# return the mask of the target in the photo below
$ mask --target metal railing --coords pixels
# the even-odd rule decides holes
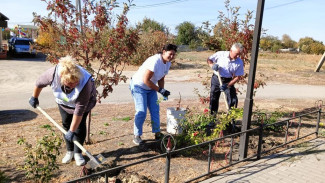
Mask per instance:
[[[190,146],[174,150],[166,149],[166,152],[143,160],[124,165],[119,166],[102,171],[80,178],[74,180],[68,181],[69,183],[89,180],[93,178],[105,176],[105,182],[108,183],[108,175],[109,173],[117,170],[121,170],[131,166],[150,161],[155,159],[164,157],[166,158],[165,179],[165,183],[169,182],[170,169],[170,165],[171,159],[173,154],[176,154],[186,150],[199,147],[208,145],[209,149],[207,155],[208,153],[208,163],[207,172],[201,175],[184,182],[191,182],[212,174],[235,165],[244,161],[252,159],[256,157],[257,160],[261,158],[261,155],[269,152],[276,149],[287,145],[288,144],[312,135],[316,133],[316,138],[318,137],[318,133],[321,116],[322,111],[320,106],[318,110],[310,112],[294,117],[287,119],[274,123],[265,125],[262,123],[259,127],[236,133],[212,140],[195,145]],[[250,156],[239,161],[233,161],[232,156],[234,148],[233,146],[234,138],[242,134],[247,133],[254,133],[258,134],[258,138],[257,153]],[[229,158],[228,165],[222,167],[211,171],[211,163],[212,147],[216,142],[220,142],[226,139],[230,139],[230,143]],[[266,150],[262,151],[263,139],[264,134],[263,131],[265,128],[274,125],[278,126],[285,124],[285,136],[284,143],[281,144]],[[313,132],[300,136],[300,132],[302,123],[302,118],[312,114],[317,114],[317,119],[316,128]],[[289,131],[290,125],[290,121],[295,119],[299,119],[297,130],[296,137],[295,139],[288,141]]]

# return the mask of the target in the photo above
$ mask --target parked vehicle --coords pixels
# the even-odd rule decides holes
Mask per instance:
[[[34,44],[32,39],[28,38],[22,38],[14,37],[16,38],[11,38],[9,41],[9,52],[14,55],[29,54],[33,56],[36,56],[36,51],[37,50],[33,49],[33,44]]]

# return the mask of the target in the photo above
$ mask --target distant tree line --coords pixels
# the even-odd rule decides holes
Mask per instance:
[[[240,7],[230,7],[230,1],[226,1],[225,4],[227,11],[232,14],[232,19],[226,17],[224,13],[220,11],[218,16],[219,22],[212,26],[209,21],[203,22],[201,27],[197,27],[192,23],[188,21],[185,21],[176,26],[176,35],[171,35],[168,28],[164,25],[154,20],[146,18],[136,26],[144,31],[152,30],[153,31],[161,31],[168,35],[172,38],[175,43],[179,45],[189,45],[189,47],[194,49],[201,46],[214,51],[223,50],[227,49],[235,40],[242,43],[251,43],[252,35],[254,27],[255,26],[249,23],[252,18],[252,10],[247,12],[244,20],[240,20],[238,17]],[[281,40],[277,37],[265,34],[267,31],[264,30],[264,34],[260,40],[260,49],[266,51],[277,52],[282,49],[288,49],[310,54],[324,54],[325,48],[323,42],[315,40],[310,37],[299,38],[301,39],[297,42],[293,40],[288,34],[284,34]],[[246,44],[245,45],[246,49],[252,48]]]
[[[289,35],[285,34],[284,33],[281,40],[274,36],[272,36],[268,35],[261,38],[260,43],[260,48],[265,51],[269,51],[276,52],[280,50],[281,49],[288,49],[293,48],[293,49],[304,53],[311,54],[323,54],[325,50],[325,47],[323,43],[319,41],[312,39],[314,38],[308,37],[300,38],[298,42],[295,41],[291,39]]]
[[[239,11],[240,7],[230,7],[230,0],[226,0],[225,5],[227,12],[225,13],[220,11],[217,24],[213,25],[208,21],[202,23],[202,26],[198,27],[189,21],[185,21],[176,26],[176,34],[174,35],[170,33],[170,29],[165,25],[154,20],[146,17],[134,27],[128,27],[129,30],[137,30],[140,38],[137,47],[137,51],[133,57],[132,64],[141,64],[145,58],[154,53],[160,51],[160,49],[166,42],[174,43],[178,45],[189,45],[190,49],[195,49],[198,47],[203,47],[210,50],[216,51],[229,49],[230,45],[235,42],[241,42],[245,48],[245,52],[250,52],[252,43],[254,25],[250,23],[252,19],[252,11],[247,11],[245,18],[241,20],[239,17]],[[325,50],[324,44],[320,41],[315,40],[310,37],[301,38],[298,42],[292,40],[288,34],[284,34],[281,39],[274,36],[265,34],[266,30],[260,40],[260,49],[266,51],[277,52],[282,49],[288,49],[310,54],[323,54]],[[53,32],[43,32],[41,30],[38,38],[39,44],[46,46],[51,45],[51,41],[53,41]],[[9,32],[8,30],[4,30],[2,35],[4,39],[8,39]],[[231,15],[230,17],[225,15]]]
[[[149,18],[144,18],[136,27],[144,32],[150,32],[159,31],[169,37],[169,41],[173,41],[175,44],[182,45],[189,45],[190,48],[194,49],[201,46],[213,51],[224,50],[228,49],[231,44],[236,41],[243,43],[248,52],[252,46],[247,46],[252,43],[252,38],[254,26],[250,22],[252,18],[252,11],[247,12],[244,20],[238,19],[240,7],[230,7],[230,1],[226,1],[225,4],[228,12],[232,14],[233,18],[227,18],[223,12],[220,12],[218,17],[219,21],[216,25],[211,25],[209,21],[203,22],[201,27],[197,27],[192,23],[188,21],[185,21],[176,26],[176,35],[170,34],[169,28],[161,23]],[[310,54],[324,54],[325,48],[323,42],[312,39],[314,38],[308,37],[300,38],[298,42],[292,40],[288,34],[284,34],[281,39],[275,36],[264,34],[268,31],[264,31],[264,33],[260,40],[260,49],[266,51],[277,52],[282,49],[288,49]]]

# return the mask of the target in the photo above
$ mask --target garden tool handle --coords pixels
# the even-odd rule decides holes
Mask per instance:
[[[214,69],[214,74],[217,75],[219,82],[220,86],[224,85],[223,84],[222,81],[219,71],[220,70],[216,71]],[[227,110],[229,110],[229,105],[227,101],[227,98],[224,91],[222,91],[222,93],[226,106]]]
[[[41,107],[37,106],[37,109],[54,124],[63,134],[65,134],[68,132],[60,126],[57,122],[44,111]],[[86,153],[86,154],[89,158],[89,155],[92,156],[77,140],[73,140],[73,143],[79,147],[82,151],[82,152]]]

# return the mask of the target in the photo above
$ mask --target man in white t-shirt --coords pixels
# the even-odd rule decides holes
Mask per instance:
[[[167,75],[171,65],[171,60],[173,60],[177,51],[177,46],[172,44],[168,44],[163,47],[162,52],[161,52],[150,57],[142,64],[138,70],[132,77],[130,84],[130,89],[134,100],[135,106],[134,132],[134,137],[133,141],[137,146],[143,143],[141,136],[143,132],[143,124],[146,118],[147,109],[148,107],[151,116],[152,132],[155,133],[155,139],[158,140],[161,138],[160,127],[159,106],[157,92],[163,95],[165,101],[171,93],[168,90],[164,89],[164,81],[165,75]]]
[[[239,58],[244,47],[239,43],[234,43],[229,51],[219,51],[214,54],[207,59],[207,62],[211,68],[215,71],[219,71],[223,85],[220,85],[218,77],[215,73],[211,79],[210,102],[210,108],[211,114],[216,115],[218,111],[220,94],[221,94],[221,91],[224,91],[226,95],[229,108],[233,107],[237,107],[238,99],[236,94],[236,90],[234,84],[240,80],[240,77],[244,75],[243,61]]]

